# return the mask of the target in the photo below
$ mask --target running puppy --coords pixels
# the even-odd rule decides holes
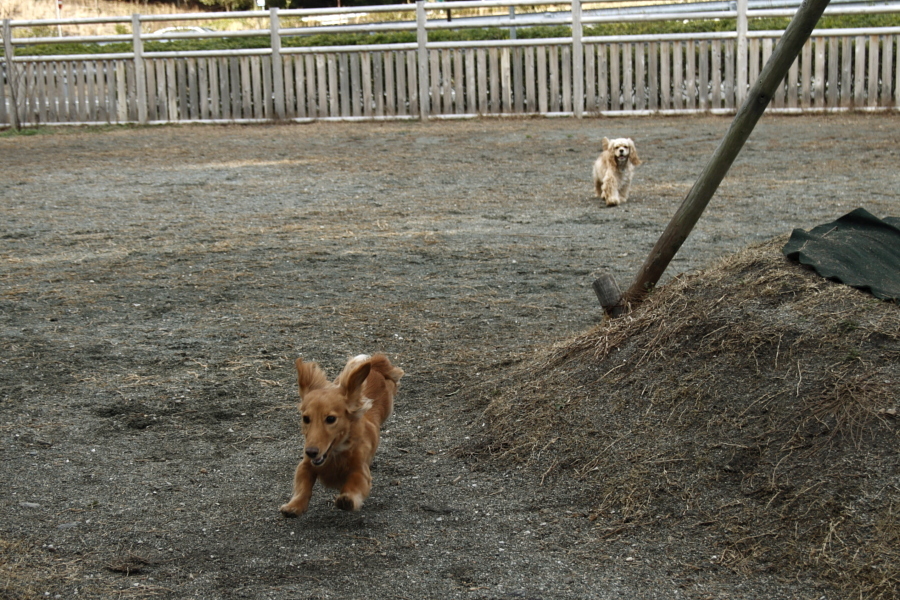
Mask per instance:
[[[603,199],[607,206],[616,206],[626,201],[630,184],[633,176],[634,168],[642,163],[638,156],[633,140],[629,138],[618,138],[610,140],[604,136],[602,140],[602,147],[603,151],[594,164],[593,175],[596,196]]]
[[[304,457],[295,471],[292,498],[279,509],[285,517],[295,517],[307,511],[314,484],[318,478],[325,487],[339,490],[334,503],[341,510],[358,511],[370,492],[372,481],[370,466],[379,444],[381,426],[391,413],[398,383],[404,372],[393,365],[382,353],[372,356],[360,355],[350,360],[334,382],[330,382],[318,364],[296,360],[301,401],[302,429],[305,439]]]

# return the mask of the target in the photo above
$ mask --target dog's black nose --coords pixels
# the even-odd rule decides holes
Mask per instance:
[[[316,447],[308,447],[305,449],[305,453],[311,458],[315,458],[317,457],[319,453],[319,449]]]

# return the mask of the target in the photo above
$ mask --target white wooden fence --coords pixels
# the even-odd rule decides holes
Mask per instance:
[[[739,0],[737,12],[678,14],[677,18],[737,18],[737,32],[654,36],[584,37],[583,26],[613,18],[583,14],[580,0],[571,0],[565,22],[572,28],[572,37],[449,43],[428,41],[428,31],[461,26],[461,20],[445,21],[445,11],[464,8],[537,4],[537,0],[424,3],[371,7],[373,11],[415,11],[415,21],[376,26],[382,29],[417,30],[417,43],[342,47],[281,47],[281,37],[317,32],[372,31],[372,25],[282,29],[281,17],[328,13],[341,14],[341,10],[276,10],[245,14],[268,18],[271,48],[239,51],[145,52],[142,43],[154,36],[141,30],[151,21],[236,17],[234,13],[149,17],[137,15],[117,20],[131,23],[132,35],[64,38],[68,41],[132,41],[133,52],[122,54],[34,57],[13,55],[15,47],[58,40],[13,37],[13,31],[39,22],[3,21],[4,80],[0,90],[0,125],[115,123],[240,122],[283,120],[445,118],[485,115],[570,115],[575,116],[735,111],[780,37],[781,31],[747,32],[747,19],[759,16],[790,16],[792,11],[746,11],[746,0]],[[774,111],[898,110],[900,104],[897,88],[900,77],[900,27],[869,30],[816,30],[769,108]],[[505,27],[535,25],[540,19],[520,15],[501,24]],[[167,38],[215,36],[215,34],[169,34]],[[41,21],[46,26],[78,21]],[[427,17],[440,11],[441,19]]]

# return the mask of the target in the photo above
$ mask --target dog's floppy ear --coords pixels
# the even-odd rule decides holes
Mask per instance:
[[[340,386],[345,390],[347,401],[347,409],[353,419],[360,419],[372,405],[372,400],[363,397],[363,385],[371,370],[371,360],[367,360],[355,365],[347,365],[351,367],[344,371],[340,379]]]
[[[635,145],[633,140],[629,139],[628,143],[630,148],[629,159],[631,163],[635,166],[642,164],[642,162],[637,153]]]
[[[609,140],[607,137],[603,137],[601,141],[602,151],[607,151],[609,147]]]
[[[304,363],[300,357],[295,361],[295,365],[298,375],[299,392],[301,399],[310,391],[324,387],[329,383],[325,374],[316,363]]]

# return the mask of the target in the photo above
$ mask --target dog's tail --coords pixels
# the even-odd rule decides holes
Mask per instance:
[[[404,371],[398,367],[394,367],[388,358],[383,354],[375,354],[371,359],[372,370],[379,372],[386,379],[392,381],[396,386],[404,374]]]
[[[392,365],[389,359],[383,354],[376,354],[370,358],[371,370],[367,380],[365,393],[366,397],[372,399],[372,406],[369,412],[369,417],[378,423],[379,427],[389,418],[393,409],[393,399],[398,390],[400,380],[404,374],[403,370]]]

